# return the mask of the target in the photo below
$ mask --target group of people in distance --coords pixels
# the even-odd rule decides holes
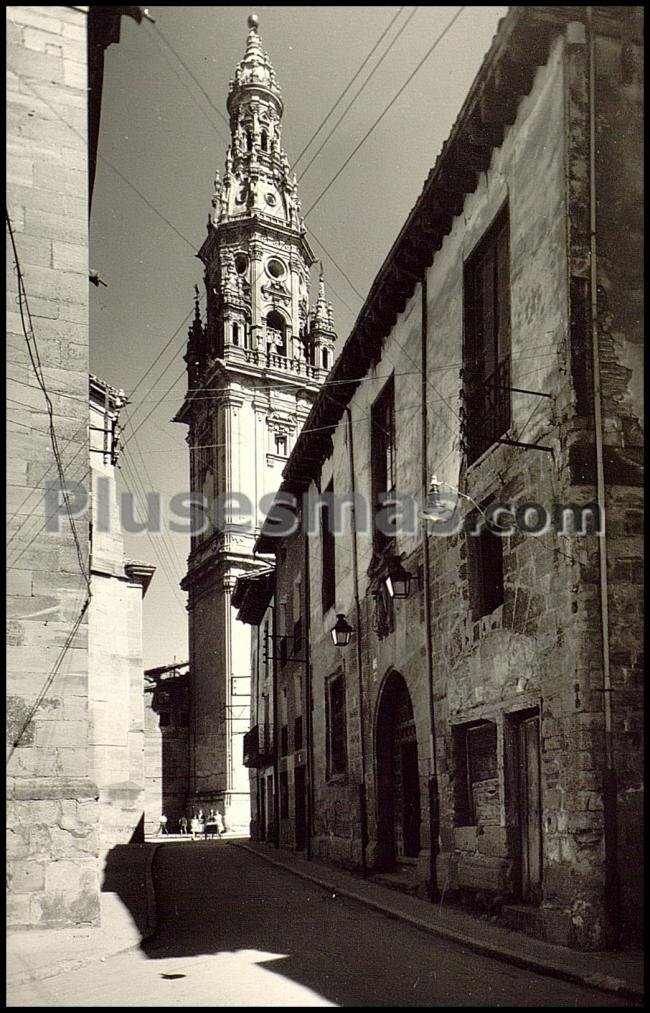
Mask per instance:
[[[216,837],[220,837],[226,832],[226,828],[223,816],[220,811],[211,809],[206,817],[204,810],[200,809],[189,819],[184,814],[178,822],[180,835],[184,836],[191,835],[193,840],[203,833],[205,839]],[[159,835],[168,834],[168,820],[164,812],[160,818],[160,824]]]

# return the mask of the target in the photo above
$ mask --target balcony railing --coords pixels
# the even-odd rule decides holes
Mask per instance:
[[[273,761],[272,753],[268,744],[268,734],[264,734],[265,742],[260,744],[260,729],[258,724],[249,730],[243,737],[243,765],[248,768],[263,768],[271,765]]]
[[[314,380],[318,380],[327,371],[306,361],[288,357],[272,352],[232,345],[228,345],[226,351],[228,358],[241,360],[248,364],[267,369],[271,369],[296,376]]]
[[[461,394],[463,401],[461,413],[463,447],[469,463],[473,462],[506,433],[511,423],[511,371],[510,358],[506,357],[500,361],[496,369],[486,378],[475,378],[469,370],[463,370],[464,387]]]

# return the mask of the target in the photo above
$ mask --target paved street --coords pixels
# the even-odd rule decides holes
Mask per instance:
[[[536,975],[474,954],[318,888],[226,842],[166,844],[158,850],[153,868],[162,926],[156,937],[135,950],[78,970],[9,991],[9,1006],[438,1006],[625,1006],[631,1003]]]

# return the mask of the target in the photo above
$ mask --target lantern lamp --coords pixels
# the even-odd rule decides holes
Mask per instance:
[[[394,599],[408,599],[410,592],[410,586],[413,575],[404,568],[399,558],[392,557],[389,564],[385,578],[385,582],[389,595]]]
[[[354,631],[353,627],[348,623],[344,614],[338,613],[336,618],[336,622],[334,626],[331,630],[331,634],[334,645],[338,647],[346,647],[350,642],[351,636]]]

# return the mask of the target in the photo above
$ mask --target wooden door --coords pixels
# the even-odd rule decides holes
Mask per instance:
[[[403,836],[403,853],[405,858],[417,858],[420,850],[420,800],[417,743],[413,741],[401,743],[401,777],[403,797],[402,802]]]
[[[295,802],[295,845],[297,850],[304,850],[306,843],[306,790],[305,767],[295,767],[294,778]]]
[[[523,719],[519,726],[518,761],[519,773],[518,816],[520,839],[520,856],[521,894],[524,901],[531,903],[539,902],[541,898],[542,870],[541,793],[539,714]]]
[[[258,813],[259,835],[259,840],[266,840],[266,803],[265,780],[265,776],[260,776],[258,782],[259,790]]]

